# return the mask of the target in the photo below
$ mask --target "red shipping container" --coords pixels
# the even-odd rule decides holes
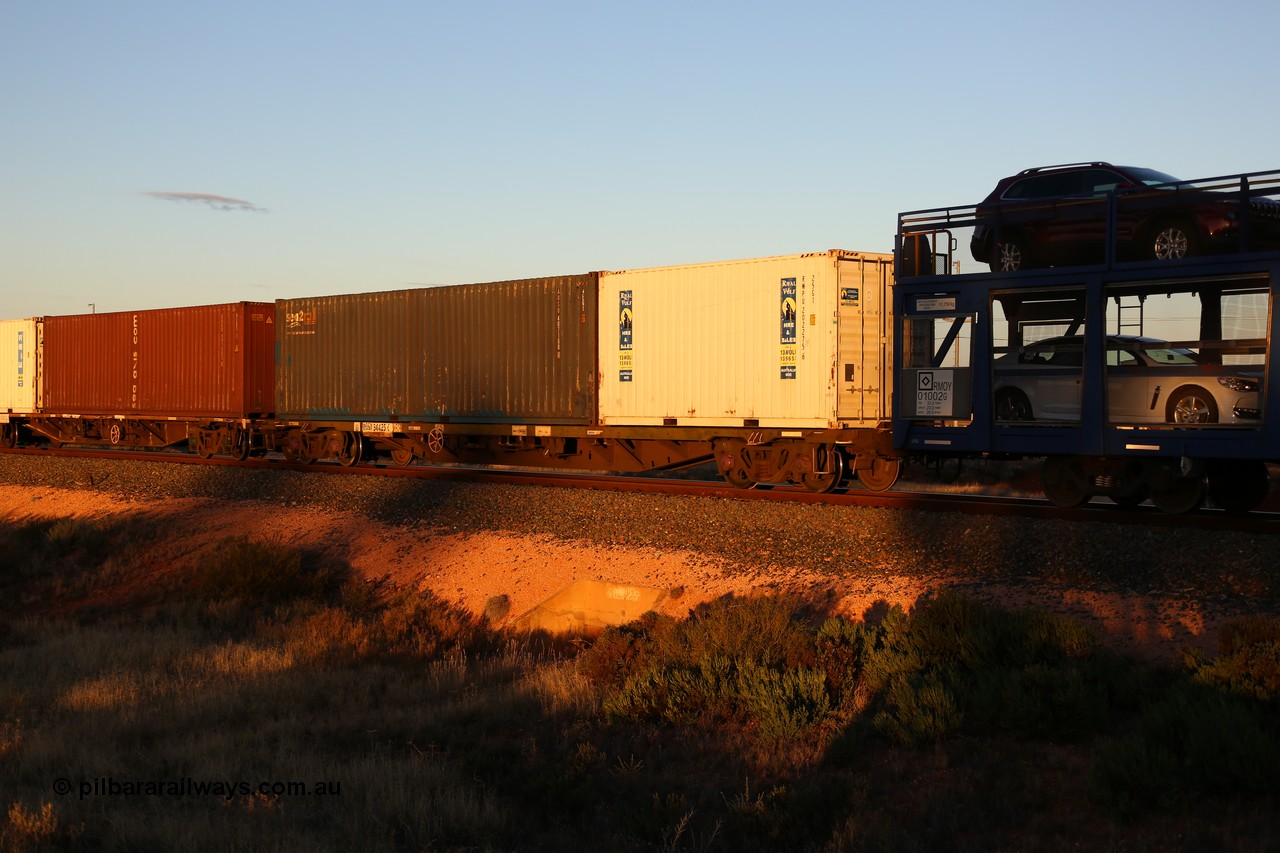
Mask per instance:
[[[274,414],[275,303],[241,303],[112,313],[44,317],[41,410],[47,414],[110,415],[207,419],[237,419]]]

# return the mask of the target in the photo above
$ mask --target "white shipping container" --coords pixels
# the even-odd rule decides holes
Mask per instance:
[[[892,255],[835,251],[670,267],[600,273],[600,412],[602,424],[618,426],[670,425],[716,427],[845,428],[876,427],[889,418],[890,406]]]
[[[11,414],[30,414],[37,411],[37,406],[39,355],[38,320],[34,319],[0,321],[0,373],[3,377],[0,381],[0,416]]]

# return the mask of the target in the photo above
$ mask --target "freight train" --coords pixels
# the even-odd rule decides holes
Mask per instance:
[[[640,473],[710,462],[735,487],[786,482],[823,493],[854,480],[873,491],[893,487],[907,459],[1042,457],[1045,494],[1060,506],[1076,506],[1098,495],[1127,507],[1148,499],[1167,512],[1190,512],[1206,498],[1231,512],[1252,509],[1269,491],[1267,465],[1280,460],[1280,421],[1265,416],[1278,376],[1271,370],[1280,252],[1248,243],[1246,221],[1235,252],[1170,261],[1137,260],[1115,250],[1125,213],[1113,193],[1091,201],[1105,225],[1096,258],[1038,269],[962,272],[955,251],[967,235],[993,231],[1003,247],[1014,229],[977,205],[900,214],[893,254],[835,250],[723,262],[275,301],[1,321],[0,443],[187,449],[202,456],[276,453],[299,463],[330,460],[349,467],[379,456],[395,463],[509,465]],[[1280,192],[1280,174],[1255,173],[1215,181],[1251,203]],[[1033,214],[1078,229],[1081,201]]]
[[[821,493],[835,488],[851,473],[870,489],[888,489],[902,466],[890,434],[892,255],[833,250],[738,261],[277,301],[21,320],[0,324],[5,351],[16,356],[5,406],[4,441],[148,448],[185,447],[202,456],[277,452],[294,461],[334,460],[347,467],[379,454],[402,466],[421,459],[437,463],[532,465],[629,473],[674,468],[713,460],[728,481],[741,487],[789,481]]]

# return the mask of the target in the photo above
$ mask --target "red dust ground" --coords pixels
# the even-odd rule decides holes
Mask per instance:
[[[422,586],[479,614],[495,596],[508,596],[507,621],[516,619],[575,580],[583,578],[669,590],[658,608],[669,615],[682,616],[697,604],[728,594],[826,590],[837,610],[860,618],[870,609],[899,604],[908,609],[928,589],[922,579],[883,573],[873,578],[842,577],[800,569],[757,575],[703,553],[626,547],[499,532],[451,533],[382,524],[361,516],[306,508],[189,498],[154,502],[133,502],[94,492],[41,487],[0,486],[0,519],[90,517],[144,512],[183,540],[180,551],[189,553],[220,539],[245,534],[331,554],[369,578],[388,576],[397,584]],[[1155,595],[1037,586],[982,585],[973,586],[971,593],[1011,608],[1031,606],[1066,613],[1092,625],[1113,647],[1154,660],[1173,660],[1185,644],[1215,652],[1220,623],[1237,614],[1215,610],[1197,602]]]

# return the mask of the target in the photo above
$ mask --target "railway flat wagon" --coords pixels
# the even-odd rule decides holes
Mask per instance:
[[[39,414],[31,419],[31,428],[56,443],[99,444],[162,448],[188,441],[203,456],[219,450],[247,456],[250,421],[274,413],[275,304],[240,302],[227,304],[111,313],[43,317]]]
[[[39,330],[41,322],[37,319],[0,321],[0,370],[4,378],[0,381],[0,445],[13,447],[17,440],[17,424],[36,411],[38,388]]]
[[[848,459],[867,486],[887,488],[897,477],[897,463],[890,451],[892,255],[833,250],[822,252],[600,273],[601,425],[611,429],[664,428],[666,436],[711,440],[720,472],[735,485],[791,480],[821,491],[839,484]]]
[[[418,455],[457,460],[468,446],[499,442],[514,447],[539,436],[527,425],[584,427],[595,420],[597,393],[596,358],[597,273],[370,293],[279,300],[278,424],[274,441],[286,455],[300,460],[333,459],[352,465],[375,447],[390,452],[394,461],[405,465]]]

